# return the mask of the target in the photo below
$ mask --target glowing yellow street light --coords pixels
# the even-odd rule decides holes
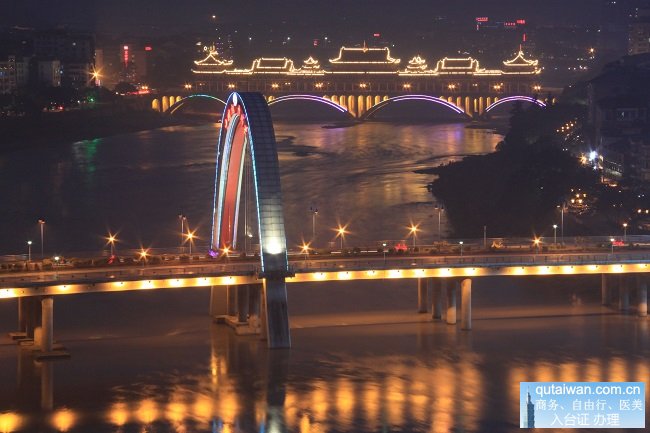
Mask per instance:
[[[310,247],[310,243],[305,243],[303,240],[303,244],[301,246],[301,253],[305,255],[305,263],[308,259],[309,251],[311,249]]]
[[[191,257],[192,251],[192,247],[195,236],[193,231],[189,231],[189,228],[188,231],[185,236],[186,236],[186,241],[189,242],[189,253]]]
[[[627,223],[623,223],[622,225],[624,230],[624,235],[623,239],[625,243],[627,240],[627,229],[628,225]]]
[[[115,243],[117,240],[116,235],[114,235],[109,232],[109,236],[107,238],[108,244],[110,244],[110,251],[112,257],[114,254],[114,249]]]
[[[536,252],[539,253],[539,250],[541,242],[541,238],[536,238],[538,237],[534,238],[533,243],[536,248]]]
[[[416,246],[417,232],[419,229],[419,223],[418,225],[414,225],[412,222],[409,228],[409,233],[413,238],[413,247],[415,248]]]
[[[343,226],[339,224],[338,228],[335,229],[337,233],[336,237],[340,237],[340,246],[341,252],[343,249],[345,235],[349,233],[346,229],[347,229],[347,225]]]

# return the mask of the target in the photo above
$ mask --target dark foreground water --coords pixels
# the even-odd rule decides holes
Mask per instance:
[[[69,360],[38,364],[9,341],[4,332],[16,328],[16,301],[0,302],[0,433],[17,432],[442,432],[514,432],[519,430],[519,381],[647,381],[650,375],[650,321],[600,307],[598,277],[517,279],[488,278],[474,281],[474,330],[468,333],[416,314],[416,283],[400,281],[297,285],[288,286],[293,349],[269,352],[257,338],[235,338],[227,328],[212,325],[207,315],[209,292],[199,289],[57,297],[55,305],[55,335],[73,354]],[[1,253],[21,253],[26,238],[38,239],[36,219],[46,217],[46,253],[102,248],[105,230],[120,230],[121,246],[173,246],[178,238],[177,215],[180,208],[203,237],[208,234],[214,170],[214,126],[172,128],[73,144],[53,149],[19,152],[0,157],[0,186],[4,201],[0,224]],[[486,131],[469,130],[460,125],[412,125],[368,124],[353,128],[323,129],[318,125],[278,125],[282,149],[281,166],[289,240],[294,243],[311,230],[310,205],[318,206],[317,237],[321,244],[331,240],[336,219],[350,224],[349,242],[394,237],[411,220],[423,223],[423,238],[434,237],[433,202],[424,187],[429,178],[410,171],[458,155],[491,151],[499,138]]]

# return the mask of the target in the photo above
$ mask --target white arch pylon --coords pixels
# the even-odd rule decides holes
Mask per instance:
[[[252,166],[253,182],[260,246],[261,272],[259,277],[263,279],[265,300],[268,343],[269,348],[287,348],[291,345],[288,320],[286,284],[284,279],[289,275],[277,149],[272,120],[267,103],[261,93],[234,92],[228,98],[223,114],[219,135],[213,211],[213,222],[210,255],[217,256],[236,246],[237,230],[244,163],[248,153]]]

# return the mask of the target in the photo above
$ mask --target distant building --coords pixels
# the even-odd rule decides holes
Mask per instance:
[[[38,61],[38,82],[40,85],[47,86],[57,87],[61,86],[61,65],[60,61],[56,60],[51,60],[47,61]]]
[[[95,43],[93,35],[89,33],[60,29],[35,32],[33,42],[33,52],[39,63],[45,61],[59,61],[60,78],[59,85],[77,87],[84,87],[88,85],[94,68]],[[39,81],[42,81],[40,71],[39,65]]]
[[[633,19],[630,25],[628,45],[628,54],[633,55],[648,53],[650,53],[650,8],[637,8]]]
[[[29,80],[29,70],[30,63],[29,58],[18,59],[17,57],[12,55],[7,57],[6,60],[0,60],[0,94],[14,93],[18,89],[26,86]]]

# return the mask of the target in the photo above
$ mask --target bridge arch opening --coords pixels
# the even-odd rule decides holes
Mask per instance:
[[[544,102],[532,97],[526,96],[516,95],[514,96],[505,97],[501,99],[495,98],[494,102],[490,103],[490,98],[488,98],[488,105],[485,110],[485,114],[490,115],[488,114],[509,114],[509,111],[506,113],[502,110],[508,106],[511,106],[518,103],[527,104],[541,108],[545,108],[547,106]]]
[[[192,106],[201,112],[220,112],[222,108],[226,103],[226,102],[219,98],[210,95],[202,94],[195,94],[180,99],[176,98],[175,102],[171,103],[174,97],[173,96],[169,98],[169,105],[167,109],[163,109],[163,111],[169,114],[175,114],[184,110]]]
[[[348,111],[347,107],[339,103],[340,99],[335,95],[331,96],[331,100],[323,97],[312,95],[296,94],[298,95],[285,95],[272,100],[269,104],[273,114],[273,119],[286,120],[339,120],[351,118],[352,114]]]
[[[445,99],[427,95],[402,95],[395,97],[389,98],[385,96],[382,101],[370,107],[362,117],[365,120],[379,120],[396,117],[408,120],[464,120],[468,118],[467,113],[460,107],[452,102]],[[377,115],[381,112],[381,116]],[[405,105],[407,102],[409,106]]]

